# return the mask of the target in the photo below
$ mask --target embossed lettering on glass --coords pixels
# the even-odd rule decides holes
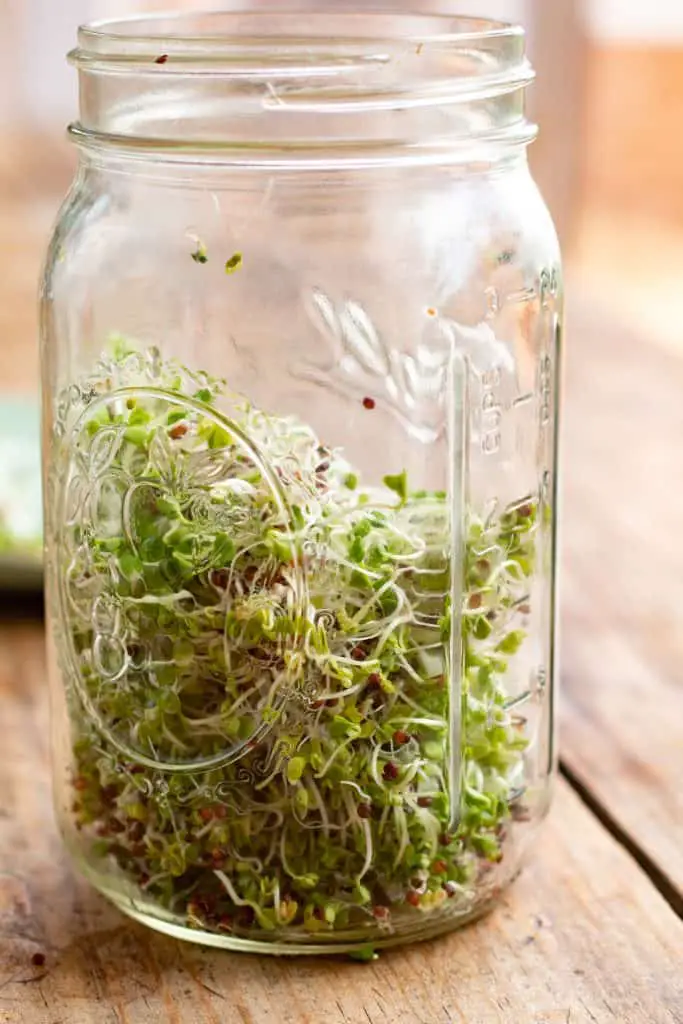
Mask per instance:
[[[524,117],[524,90],[532,78],[520,29],[482,20],[395,13],[262,13],[234,8],[231,12],[104,23],[82,29],[72,59],[80,77],[81,117],[70,129],[81,163],[49,247],[42,302],[49,639],[57,804],[64,838],[81,871],[123,911],[162,931],[214,945],[265,952],[351,952],[368,957],[375,948],[446,932],[492,907],[534,844],[553,772],[554,593],[558,371],[563,296],[553,224],[528,172],[526,149],[536,133]]]

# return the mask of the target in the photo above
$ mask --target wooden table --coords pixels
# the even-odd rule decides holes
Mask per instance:
[[[683,521],[683,363],[621,330],[592,303],[586,313],[575,312],[569,333],[563,612],[563,768],[550,818],[534,861],[491,917],[447,939],[384,955],[372,965],[308,960],[295,962],[210,952],[161,937],[124,919],[75,876],[60,845],[52,819],[42,626],[26,621],[0,623],[0,1024],[359,1024],[683,1024],[683,548],[680,525]],[[13,381],[21,388],[25,378],[14,369]],[[34,372],[30,359],[23,372],[30,381]],[[10,373],[11,349],[2,353]]]

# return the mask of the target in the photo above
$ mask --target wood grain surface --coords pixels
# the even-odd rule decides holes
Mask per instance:
[[[683,912],[683,545],[683,457],[679,448],[683,432],[683,359],[643,343],[625,328],[619,330],[606,310],[581,311],[578,304],[571,323],[566,382],[563,610],[563,757],[572,774],[585,785],[636,846],[654,863],[676,889],[678,910]]]

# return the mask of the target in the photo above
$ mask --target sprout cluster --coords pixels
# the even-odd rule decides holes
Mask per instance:
[[[463,524],[452,524],[446,494],[411,491],[405,473],[392,473],[377,489],[366,489],[340,451],[328,448],[305,424],[242,405],[228,420],[221,414],[223,385],[203,376],[188,395],[188,373],[164,363],[157,386],[108,389],[104,378],[77,427],[60,544],[63,618],[68,640],[65,661],[73,740],[73,819],[89,862],[126,882],[146,904],[191,926],[240,936],[307,941],[347,935],[374,937],[411,926],[416,916],[448,908],[459,914],[474,906],[488,866],[501,860],[507,820],[523,785],[524,735],[508,704],[506,677],[526,635],[515,624],[533,567],[538,506],[532,501],[467,522],[462,581],[452,581],[452,538]],[[463,602],[453,620],[462,637],[462,664],[451,664],[451,594]],[[456,712],[462,717],[461,747],[452,752],[450,722]],[[459,764],[460,807],[451,807],[455,770]]]

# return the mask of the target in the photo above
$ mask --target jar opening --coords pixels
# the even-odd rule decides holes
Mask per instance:
[[[263,8],[256,10],[236,4],[231,9],[190,13],[145,14],[124,19],[109,19],[86,24],[79,29],[79,47],[73,54],[76,60],[89,57],[144,56],[157,57],[159,43],[163,42],[170,54],[189,60],[199,61],[233,55],[237,48],[264,45],[289,45],[302,50],[321,42],[343,46],[348,43],[378,43],[392,49],[401,44],[437,43],[455,48],[460,47],[495,50],[502,56],[515,53],[525,33],[520,26],[493,19],[400,11],[324,10]]]
[[[430,147],[486,139],[501,143],[529,142],[534,133],[524,119],[523,91],[534,76],[526,57],[524,32],[520,27],[486,19],[387,11],[249,10],[237,5],[226,11],[141,17],[92,23],[79,29],[79,45],[69,56],[80,75],[81,119],[72,130],[81,141],[185,151],[206,149],[301,150]]]

